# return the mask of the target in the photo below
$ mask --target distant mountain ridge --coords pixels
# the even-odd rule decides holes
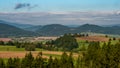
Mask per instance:
[[[47,36],[51,35],[49,36],[56,35],[61,35],[67,33],[68,33],[68,31],[70,28],[66,26],[58,24],[49,24],[51,25],[46,25],[41,28],[35,31],[41,33],[43,35],[47,35],[45,36],[49,35]]]
[[[16,35],[24,35],[22,34],[30,36],[29,35],[35,36],[34,35],[52,36],[58,36],[62,35],[66,33],[74,33],[89,32],[98,33],[109,34],[113,34],[120,35],[120,26],[102,26],[91,24],[86,24],[75,27],[72,27],[59,24],[52,24],[41,26],[42,25],[34,26],[26,27],[26,23],[25,25],[23,24],[26,28],[22,28],[22,29],[17,27],[16,25],[11,25],[11,23],[7,22],[7,25],[6,23],[7,26],[4,26],[4,29],[1,28],[3,24],[5,21],[1,21],[0,19],[0,29],[3,29],[1,30],[1,34],[5,35],[3,34],[5,33],[6,34],[7,32],[8,36],[10,33],[9,32],[11,31],[11,33],[16,33]],[[8,30],[12,28],[13,30]],[[6,33],[4,32],[5,30],[6,32]],[[17,32],[14,32],[15,31]]]
[[[0,23],[0,37],[14,37],[27,36],[35,36],[37,34],[35,33],[30,31],[26,31],[22,29],[18,28],[14,26],[2,23]]]
[[[33,27],[33,25],[27,24],[21,24],[10,22],[2,20],[0,20],[0,23],[2,23],[14,26],[22,29],[26,28]]]
[[[52,25],[48,25],[44,26],[36,31],[37,32],[42,33],[44,35],[49,35],[47,36],[51,35],[50,36],[54,35],[52,36],[56,35],[54,36],[61,35],[62,35],[66,33],[75,33],[88,32],[98,33],[109,34],[118,34],[119,36],[120,32],[120,27],[104,27],[96,25],[90,24],[85,24],[78,27],[73,27],[75,28],[71,27],[70,27],[58,24],[57,25],[55,24],[50,24]]]

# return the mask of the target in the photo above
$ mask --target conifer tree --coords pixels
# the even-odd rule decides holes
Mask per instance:
[[[6,68],[16,68],[14,66],[14,62],[12,58],[9,58],[7,62],[7,64]]]
[[[5,68],[5,64],[4,60],[0,58],[0,68]]]
[[[26,57],[22,59],[22,66],[21,64],[22,68],[31,68],[32,66],[33,60],[34,62],[34,57],[33,57],[31,52],[30,52],[24,56]]]
[[[48,64],[47,67],[49,68],[53,68],[53,59],[51,55],[48,60]]]
[[[72,51],[68,57],[68,64],[69,68],[74,68],[74,64],[73,61],[74,63],[73,54]]]

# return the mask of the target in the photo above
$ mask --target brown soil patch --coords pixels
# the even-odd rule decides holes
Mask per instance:
[[[6,52],[0,52],[0,58],[11,58],[9,57],[14,58],[19,57],[20,58],[24,58],[26,56],[24,55],[30,52],[10,52],[4,51]],[[35,58],[38,54],[38,52],[32,52],[32,54]],[[48,58],[48,56],[43,55],[43,58]]]
[[[11,58],[9,57],[13,58],[18,57],[20,58],[24,58],[26,53],[30,53],[26,51],[15,52],[11,51],[0,51],[0,58]],[[51,51],[42,51],[43,55],[43,58],[49,58],[49,56],[45,56],[44,54],[46,54],[51,55],[49,54],[54,55],[62,55],[63,52]],[[33,51],[32,53],[35,58],[37,56],[39,52],[37,51]],[[73,56],[76,57],[79,55],[76,53],[74,53]],[[68,54],[70,53],[68,52],[67,52]]]
[[[0,38],[0,41],[9,42],[7,41],[12,41],[12,39],[10,38]]]
[[[87,37],[80,37],[75,39],[80,40],[84,40],[91,41],[95,41],[98,42],[96,41],[104,42],[109,41],[109,38],[107,38],[103,36],[91,36]]]

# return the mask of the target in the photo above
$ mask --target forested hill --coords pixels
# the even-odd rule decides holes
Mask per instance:
[[[59,35],[63,35],[65,33],[74,33],[87,32],[99,33],[108,34],[118,34],[119,36],[120,32],[120,27],[119,26],[115,27],[117,26],[109,27],[104,27],[96,25],[89,24],[85,24],[78,27],[70,27],[62,25],[56,24],[50,24],[52,25],[48,25],[44,26],[36,31],[36,32],[43,33],[41,34],[50,36],[54,35],[52,36]]]
[[[40,25],[34,26],[27,24],[29,25],[24,24],[26,25],[22,24],[22,27],[20,26],[21,24],[14,25],[14,22],[12,25],[11,22],[7,22],[2,20],[0,20],[0,36],[34,36],[38,35],[49,36],[57,36],[64,35],[66,33],[76,33],[87,32],[98,33],[109,34],[113,34],[120,35],[120,26],[118,25],[114,26],[116,25],[111,26],[107,27],[109,26],[100,26],[92,24],[86,24],[75,27],[71,27],[59,24],[51,24],[42,26]]]
[[[6,24],[0,23],[0,37],[5,37],[18,36],[16,37],[21,36],[30,36],[37,35],[35,33],[28,31],[26,31],[22,29],[18,28],[17,27]]]
[[[62,35],[66,33],[69,33],[69,30],[70,28],[66,26],[58,24],[49,24],[51,25],[46,25],[36,31],[37,32],[41,33],[42,35],[46,35],[50,36],[55,35]]]
[[[98,33],[111,34],[118,34],[119,36],[120,32],[120,27],[119,26],[115,27],[117,26],[105,27],[104,27],[96,25],[88,24],[87,24],[77,27],[77,31],[80,32],[91,32]]]
[[[0,20],[0,23],[11,25],[22,29],[33,27],[34,27],[34,25],[26,24],[21,24],[13,22],[6,21],[2,20]]]

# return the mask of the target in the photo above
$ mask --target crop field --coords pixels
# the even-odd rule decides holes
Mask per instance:
[[[10,38],[0,38],[0,42],[1,41],[7,42],[13,40]]]
[[[0,51],[0,58],[11,58],[9,57],[16,58],[14,57],[24,58],[25,54],[29,53],[29,51],[16,51],[18,52],[14,51]],[[43,58],[49,58],[49,56],[55,57],[59,58],[62,54],[64,52],[52,51],[42,51],[43,55]],[[32,51],[33,56],[36,57],[38,55],[39,51]],[[76,57],[79,55],[77,53],[73,53],[73,56]],[[68,54],[70,53],[68,52],[67,52]]]
[[[14,46],[0,46],[0,58],[8,58],[12,57],[13,58],[17,57],[22,58],[24,57],[26,53],[29,53],[29,51],[25,51],[25,49],[23,48],[17,48]],[[40,51],[41,52],[43,53],[43,57],[45,58],[49,58],[49,56],[58,57],[59,58],[62,54],[64,52],[60,51],[49,51],[37,48],[36,47],[36,51],[32,51],[33,56],[36,57]],[[78,56],[78,54],[76,53],[74,53],[74,56]],[[69,55],[69,52],[68,53]]]
[[[109,41],[109,38],[107,38],[103,36],[87,36],[89,37],[85,37],[75,38],[78,40],[82,40],[87,41],[85,40],[90,41],[97,41],[104,42]]]

